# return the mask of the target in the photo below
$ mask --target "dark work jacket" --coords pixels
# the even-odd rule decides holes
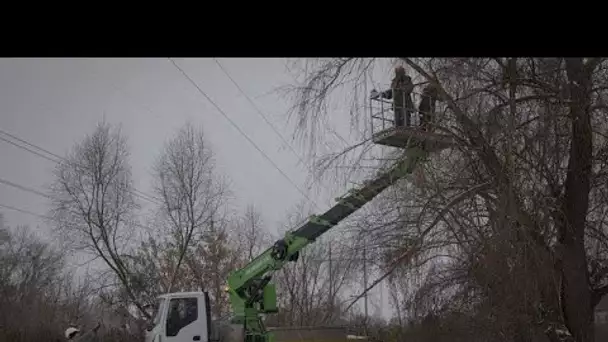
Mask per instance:
[[[395,112],[396,111],[407,109],[411,112],[413,112],[414,108],[413,102],[411,96],[414,86],[412,82],[410,77],[406,76],[396,77],[391,81],[391,89],[384,92],[382,96],[388,99],[393,99],[393,104]]]

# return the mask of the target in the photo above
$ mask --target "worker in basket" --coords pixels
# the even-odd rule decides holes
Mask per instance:
[[[435,112],[436,103],[438,98],[438,92],[436,87],[432,84],[428,84],[423,90],[421,97],[420,103],[418,108],[420,121],[421,130],[423,130],[428,132],[432,130],[433,115]]]
[[[65,332],[65,336],[68,341],[73,342],[97,342],[98,340],[97,336],[97,332],[100,326],[99,322],[95,327],[86,333],[82,333],[80,329],[73,327],[68,327]]]
[[[383,98],[393,100],[394,122],[396,127],[411,126],[411,117],[414,111],[415,111],[411,95],[414,86],[410,77],[406,75],[405,70],[402,66],[395,67],[395,76],[391,83],[391,89],[379,93],[374,89],[371,94],[371,99]]]

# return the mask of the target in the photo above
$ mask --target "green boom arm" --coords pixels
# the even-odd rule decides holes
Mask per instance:
[[[300,250],[312,243],[319,237],[370,201],[377,195],[397,180],[411,173],[420,159],[426,158],[427,152],[415,147],[408,150],[408,157],[387,172],[380,175],[373,180],[367,182],[359,189],[352,189],[344,196],[337,199],[337,204],[320,216],[313,216],[297,230],[289,232],[272,246],[241,269],[234,271],[228,278],[228,291],[234,315],[235,323],[243,324],[245,329],[245,342],[272,342],[272,337],[265,329],[260,314],[277,312],[276,297],[274,285],[270,283],[272,272],[281,269],[285,263],[297,260]]]

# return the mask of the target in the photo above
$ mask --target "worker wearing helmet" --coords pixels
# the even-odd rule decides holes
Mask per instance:
[[[394,123],[396,127],[411,126],[411,117],[414,111],[415,111],[411,95],[414,87],[410,76],[407,76],[405,69],[401,66],[395,67],[395,76],[391,83],[391,89],[379,93],[374,89],[372,92],[371,98],[373,99],[381,97],[386,99],[393,100]]]
[[[400,65],[399,67],[395,68],[395,77],[393,78],[391,86],[393,94],[393,107],[395,119],[395,127],[411,126],[411,116],[415,110],[411,96],[414,86],[410,77],[406,75],[405,69]]]
[[[100,327],[100,323],[97,324],[93,329],[86,333],[82,333],[78,328],[72,327],[68,327],[65,331],[65,336],[68,341],[73,342],[92,342],[97,341],[97,331]]]
[[[433,120],[433,116],[435,113],[436,102],[438,99],[438,92],[437,88],[433,84],[429,84],[423,90],[419,107],[420,123],[422,130],[430,131]]]

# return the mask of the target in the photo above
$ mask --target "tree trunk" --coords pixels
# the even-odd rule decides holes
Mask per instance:
[[[591,84],[591,73],[586,71],[582,58],[567,58],[566,63],[566,70],[569,82],[568,86],[570,91],[570,115],[572,122],[572,137],[563,204],[562,208],[564,217],[558,229],[559,239],[563,253],[561,257],[562,287],[562,308],[565,323],[576,341],[581,342],[593,341],[593,311],[591,303],[591,293],[584,242],[584,232],[589,202],[590,180],[592,161],[592,135],[589,109],[590,105],[589,91]]]

